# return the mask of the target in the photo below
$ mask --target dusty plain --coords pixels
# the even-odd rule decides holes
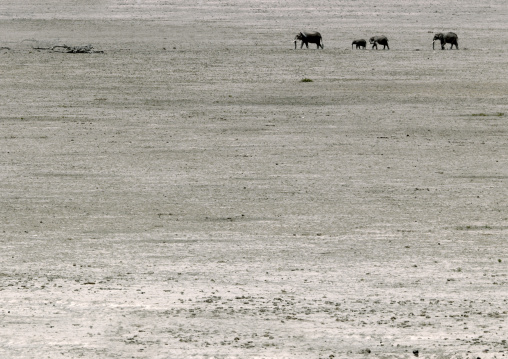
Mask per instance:
[[[34,1],[2,0],[0,7],[0,48],[0,80],[0,358],[414,358],[416,349],[420,358],[508,358],[508,21],[506,0],[478,1],[299,1],[91,0]],[[324,39],[324,50],[294,49],[292,39],[299,30],[320,30]],[[390,40],[390,51],[351,50],[351,40],[384,33]],[[459,34],[459,50],[432,51],[433,32],[454,31]],[[102,53],[72,55],[42,49],[63,43],[69,46],[91,44]]]

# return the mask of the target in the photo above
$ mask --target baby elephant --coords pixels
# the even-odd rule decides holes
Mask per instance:
[[[365,39],[357,39],[352,42],[352,48],[353,50],[353,46],[356,45],[356,49],[359,49],[363,47],[364,50],[366,48],[367,43]]]
[[[382,35],[380,36],[374,36],[370,38],[369,42],[373,45],[372,48],[372,49],[376,48],[377,50],[377,44],[384,45],[383,50],[387,48],[389,51],[388,41],[387,37]]]

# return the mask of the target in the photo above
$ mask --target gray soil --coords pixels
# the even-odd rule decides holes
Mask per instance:
[[[218,1],[184,0],[35,1],[3,0],[0,6],[0,48],[0,73],[0,358],[413,358],[415,350],[423,358],[502,358],[508,356],[508,100],[508,7],[505,1],[315,1],[307,8],[297,1]],[[293,37],[302,30],[320,30],[325,50],[294,48]],[[351,40],[383,34],[390,39],[390,50],[351,50]],[[432,50],[433,33],[453,31],[459,35],[459,50]],[[81,46],[89,44],[103,53],[72,54],[43,50],[56,45]]]

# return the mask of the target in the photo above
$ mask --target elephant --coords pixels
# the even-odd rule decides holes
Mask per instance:
[[[356,49],[359,49],[363,47],[364,50],[366,48],[367,43],[365,39],[357,39],[352,42],[352,48],[353,50],[353,45],[356,45]]]
[[[389,50],[388,40],[386,36],[383,35],[379,36],[374,36],[369,39],[370,44],[373,44],[372,49],[376,48],[377,50],[377,44],[383,45],[383,51],[386,47]]]
[[[433,42],[433,50],[434,48],[435,42],[436,40],[440,40],[441,44],[441,49],[444,50],[445,48],[446,43],[450,43],[451,45],[450,49],[452,49],[455,44],[455,46],[458,51],[458,35],[452,32],[449,32],[445,34],[441,33],[437,33],[434,35]]]
[[[318,32],[301,32],[296,35],[294,40],[295,48],[296,50],[297,45],[297,41],[300,40],[301,42],[301,48],[303,48],[304,43],[308,49],[309,45],[309,43],[313,43],[317,44],[317,48],[319,49],[319,48],[323,49],[324,48],[321,34]]]

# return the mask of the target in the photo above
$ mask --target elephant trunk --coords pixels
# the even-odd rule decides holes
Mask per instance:
[[[294,40],[294,44],[296,50],[297,47],[297,40]]]
[[[435,48],[435,40],[433,40],[433,51]]]

